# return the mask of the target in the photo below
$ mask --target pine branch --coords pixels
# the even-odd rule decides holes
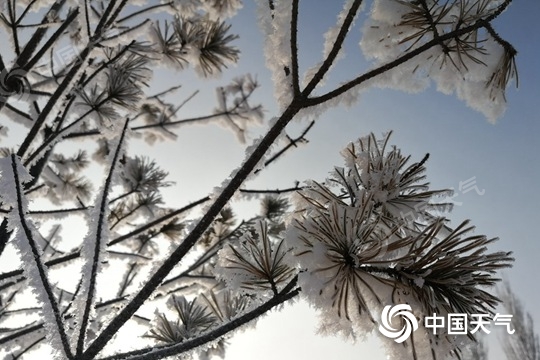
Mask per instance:
[[[86,28],[87,36],[89,42],[91,35],[91,33],[90,24],[88,6],[89,8],[88,0],[84,0],[84,8]]]
[[[173,211],[159,218],[145,224],[137,228],[126,234],[120,236],[110,241],[107,245],[110,246],[119,243],[143,232],[150,229],[155,226],[193,208],[210,200],[209,196],[198,200],[182,208]]]
[[[123,0],[112,15],[111,14],[116,4],[116,0],[111,0],[108,6],[100,20],[93,35],[88,44],[80,53],[77,60],[61,84],[57,88],[55,92],[37,119],[34,125],[28,133],[17,153],[18,156],[23,157],[45,122],[47,117],[56,105],[60,98],[80,69],[86,60],[91,51],[98,43],[105,28],[115,20],[119,13],[127,3],[127,1]],[[2,107],[0,103],[0,109]]]
[[[12,341],[16,340],[26,335],[31,334],[37,331],[44,329],[45,325],[43,322],[34,325],[30,324],[21,328],[17,329],[13,333],[2,338],[0,338],[0,345],[7,344]],[[101,302],[96,304],[95,308],[98,309],[117,304],[127,299],[127,296],[123,296]],[[64,310],[62,315],[64,320],[70,320],[74,315],[66,315],[66,310]],[[72,303],[66,308],[68,310]]]
[[[351,6],[345,18],[331,50],[319,69],[302,92],[307,97],[323,79],[335,60],[351,27],[353,21],[362,3],[362,0],[355,0]]]
[[[307,106],[309,107],[321,104],[330,100],[365,82],[394,68],[438,45],[449,39],[457,38],[462,35],[473,32],[481,28],[486,28],[490,22],[500,15],[504,10],[510,4],[511,0],[506,0],[493,14],[484,19],[477,20],[474,24],[461,28],[456,29],[443,35],[440,35],[438,39],[433,39],[420,46],[385,64],[363,74],[350,81],[327,93],[319,96],[312,97],[307,100]]]
[[[35,3],[37,3],[38,0],[31,0],[26,7],[19,17],[16,22],[16,23],[18,26],[25,17]]]
[[[86,332],[90,316],[90,312],[94,301],[96,283],[102,245],[106,240],[103,236],[104,229],[103,228],[107,223],[107,218],[108,196],[112,185],[113,175],[115,171],[122,152],[123,145],[128,128],[129,119],[126,119],[115,153],[110,166],[109,172],[104,185],[99,205],[99,214],[97,220],[97,229],[95,235],[96,236],[93,250],[88,290],[88,294],[85,303],[84,312],[82,316],[81,324],[77,346],[77,355],[83,354]]]
[[[232,320],[221,326],[193,339],[189,339],[177,344],[153,347],[106,357],[99,360],[156,360],[175,355],[180,354],[212,341],[217,339],[222,336],[259,317],[273,308],[299,295],[300,288],[293,289],[296,285],[296,276],[287,285],[282,291],[268,301],[251,311]]]
[[[88,348],[81,359],[89,360],[101,350],[118,330],[135,312],[153,292],[175,266],[195,244],[236,191],[246,178],[254,169],[257,164],[285,127],[289,123],[299,110],[308,104],[306,99],[328,70],[336,57],[352,22],[362,1],[358,0],[353,3],[341,28],[336,41],[329,55],[313,79],[299,96],[294,96],[290,104],[274,125],[263,138],[257,147],[208,210],[193,230],[147,282],[133,299],[111,322]]]
[[[14,0],[8,0],[7,6],[8,10],[9,20],[8,24],[9,24],[11,28],[14,45],[14,49],[17,56],[20,56],[20,47],[17,29],[17,26],[14,13],[15,11],[15,7]],[[4,99],[2,99],[2,103],[0,103],[0,109],[2,108],[2,104]],[[3,18],[5,21],[5,16]]]
[[[25,347],[25,348],[21,350],[19,354],[15,356],[13,354],[13,360],[17,360],[32,348],[37,345],[41,342],[47,338],[44,336],[37,339]]]
[[[95,30],[94,33],[90,39],[90,43],[93,43],[99,41],[105,28],[106,28],[106,23],[113,17],[109,18],[115,6],[117,1],[115,0],[110,0],[110,1],[107,7],[103,13],[104,14],[99,14],[95,13],[100,20],[97,25]]]
[[[121,297],[125,295],[125,292],[128,286],[131,284],[137,273],[136,270],[138,266],[138,264],[136,263],[133,263],[129,264],[128,269],[124,276],[124,278],[121,283],[120,287],[117,293],[117,297]]]
[[[128,0],[122,0],[122,1],[115,10],[107,21],[104,27],[106,29],[110,27],[117,19],[121,12],[128,2]]]
[[[213,119],[218,119],[224,116],[230,118],[233,116],[243,116],[243,113],[239,109],[249,98],[253,92],[252,90],[242,98],[242,101],[236,103],[229,109],[217,113],[171,121],[162,121],[144,125],[140,125],[131,127],[131,131],[136,131],[148,129],[159,128],[166,130],[169,127],[180,126],[190,124],[195,124]],[[76,138],[100,135],[101,133],[99,129],[92,129],[82,132],[71,132],[62,137],[63,139]],[[150,98],[153,98],[173,90],[178,87],[174,87]],[[173,116],[181,107],[185,102],[177,107],[172,113]],[[135,116],[135,118],[139,117],[144,113],[140,113]],[[187,100],[191,99],[194,94],[187,99]]]
[[[180,274],[166,280],[162,281],[161,287],[165,287],[174,282],[190,275],[194,271],[203,265],[217,254],[220,249],[224,246],[226,241],[232,237],[238,234],[239,230],[244,226],[251,223],[257,219],[253,218],[246,221],[242,221],[239,225],[229,232],[226,235],[219,239],[202,254],[196,261]]]
[[[10,342],[26,335],[34,332],[44,328],[44,323],[40,323],[40,324],[33,325],[20,330],[10,335],[0,338],[0,345],[2,345]]]
[[[175,267],[195,245],[201,243],[205,244],[205,234],[208,234],[214,222],[231,198],[237,192],[253,193],[255,192],[270,193],[268,192],[277,193],[288,191],[302,190],[297,186],[290,189],[262,190],[239,189],[245,180],[253,171],[256,165],[259,164],[261,159],[289,123],[300,110],[312,106],[317,105],[334,98],[340,95],[365,81],[381,74],[402,64],[434,46],[443,46],[443,52],[448,40],[454,41],[459,41],[458,37],[462,34],[466,34],[470,31],[474,32],[478,29],[485,28],[490,35],[494,38],[496,42],[503,45],[507,53],[513,49],[515,55],[515,49],[509,47],[505,47],[505,42],[496,34],[488,20],[491,16],[492,20],[499,15],[510,2],[508,0],[494,12],[490,12],[491,15],[485,19],[481,19],[467,28],[459,29],[460,24],[450,33],[441,35],[437,34],[436,21],[432,15],[428,20],[430,24],[427,31],[435,34],[430,46],[423,45],[423,50],[413,53],[419,49],[414,49],[409,52],[405,52],[399,58],[376,69],[372,70],[321,96],[309,97],[315,88],[322,80],[330,69],[337,58],[349,30],[362,2],[361,0],[356,0],[348,3],[352,4],[345,17],[339,31],[336,41],[329,54],[318,69],[316,74],[311,80],[304,90],[300,92],[298,77],[298,46],[297,42],[298,20],[298,0],[293,0],[292,5],[292,16],[290,25],[291,37],[290,47],[291,55],[291,67],[293,91],[292,98],[289,105],[269,131],[260,142],[251,155],[249,155],[236,174],[217,196],[207,211],[193,229],[174,251],[170,257],[166,259],[163,263],[144,285],[141,290],[132,297],[126,300],[126,305],[119,313],[101,332],[94,341],[85,344],[86,336],[90,321],[90,315],[93,305],[95,309],[99,306],[93,298],[95,297],[95,289],[89,292],[88,298],[86,299],[85,308],[83,316],[83,325],[81,325],[77,346],[77,354],[74,356],[79,360],[88,360],[95,359],[103,348],[107,345],[109,341],[127,321],[135,316],[139,308],[159,289],[166,284],[169,280],[165,280],[170,274]],[[21,157],[26,156],[26,164],[32,163],[32,161],[40,155],[42,151],[50,146],[41,160],[45,163],[49,161],[48,156],[52,151],[55,140],[49,137],[47,131],[43,131],[43,128],[49,129],[46,123],[48,116],[52,110],[48,107],[51,103],[55,104],[63,95],[68,90],[69,84],[61,91],[59,92],[60,87],[65,84],[70,74],[72,74],[71,81],[76,77],[83,62],[79,63],[76,61],[71,64],[70,69],[60,85],[52,95],[42,112],[40,110],[37,101],[33,104],[36,109],[38,114],[38,118],[19,149]],[[119,21],[126,21],[131,17],[138,15],[155,8],[168,5],[170,3],[148,7],[134,14],[129,15],[122,19],[116,21],[128,1],[109,0],[107,9],[105,10],[105,2],[97,3],[94,6],[85,2],[86,25],[90,44],[86,47],[100,46],[99,41],[105,40],[106,32],[105,30],[110,27],[116,27]],[[130,359],[135,358],[146,359],[163,357],[177,354],[217,338],[220,328],[216,329],[217,332],[211,331],[200,338],[184,341],[183,343],[154,348],[152,350],[156,349],[158,355],[150,354],[150,348],[113,356],[105,359],[115,359],[125,356]],[[152,228],[174,216],[182,209],[179,209],[145,224],[139,226],[127,234],[118,237],[110,241],[107,246],[116,244],[125,240],[136,237],[141,234],[140,238],[144,238],[143,243],[139,251],[152,239],[162,232]],[[438,266],[437,270],[443,269],[444,265],[436,262],[433,257],[433,254],[441,250],[442,246],[438,247],[435,246],[433,252],[423,253],[421,251],[427,251],[427,244],[422,244],[417,248],[413,248],[410,239],[399,239],[401,240],[390,245],[398,247],[398,245],[409,246],[412,253],[396,260],[406,262],[415,257],[420,258],[419,262],[424,262],[423,266],[427,266],[425,262]],[[415,271],[422,267],[422,264],[416,264],[409,268],[390,274],[391,271],[383,272],[381,278],[386,279],[393,277],[400,280],[405,284],[410,284],[411,279],[415,276]],[[420,174],[423,170],[424,159],[418,164],[414,164],[401,173],[404,174],[398,182],[402,184],[421,178]],[[68,129],[75,124],[73,123],[65,127],[61,125],[66,118],[73,103],[74,96],[70,95],[66,99],[68,104],[64,109],[63,114],[59,114],[54,120],[58,130],[57,138],[60,138],[60,133]],[[205,49],[203,50],[209,53],[206,58],[201,60],[202,69],[204,73],[211,72],[209,69],[218,68],[221,66],[225,66],[222,59],[211,54],[211,50]],[[111,177],[115,162],[113,160],[106,182],[104,194],[101,200],[99,218],[99,224],[107,224],[104,215],[112,201],[107,201],[108,194],[107,183]],[[314,123],[312,122],[298,139],[289,139],[290,143],[268,160],[266,161],[265,166],[280,157],[280,156],[299,142],[304,141],[304,136]],[[406,197],[410,195],[412,197],[417,195],[416,191],[420,191],[423,195],[416,198],[421,199],[428,198],[434,193],[424,191],[424,184],[419,184],[415,185],[407,184],[407,189],[412,189],[410,193],[403,195],[404,202],[408,201]],[[212,31],[216,38],[216,43],[210,45],[223,46],[227,39],[223,30],[223,23],[219,26],[215,26]],[[189,269],[193,270],[203,265],[214,255],[218,244],[214,244],[196,263],[195,267]],[[146,127],[156,127],[161,128],[166,132],[166,126],[173,125],[179,125],[190,118],[181,120],[157,123],[138,127],[132,127],[136,130]],[[56,264],[76,258],[80,256],[80,252],[76,252],[52,260],[41,264],[43,265],[52,266]],[[98,271],[97,267],[99,252],[94,250],[93,266],[90,281],[90,287],[94,287]],[[94,35],[90,36],[89,10],[94,11],[94,15],[100,19],[98,26],[96,28]],[[45,134],[43,142],[38,150],[28,155],[29,150],[32,144],[37,138],[42,130]],[[71,137],[81,136],[100,135],[100,131],[98,127],[97,129],[71,134]],[[232,116],[237,114],[232,114],[228,108],[220,114],[208,115],[213,116],[223,115],[229,118],[229,121],[240,129],[239,125],[234,122]],[[119,294],[123,294],[132,278],[130,274],[132,269],[131,268],[124,280]],[[271,278],[270,283],[275,296],[272,300],[288,295],[278,291],[276,285]],[[22,270],[17,270],[9,273],[0,274],[0,280],[9,278],[9,277],[22,274]],[[374,209],[373,213],[377,215],[388,215],[381,209],[385,206],[378,202]],[[338,295],[335,301],[341,305],[344,301],[346,305],[348,293],[345,292]],[[342,203],[344,199],[343,195],[338,196],[328,193],[320,193],[321,196],[330,198],[334,196],[338,203]],[[346,180],[349,175],[336,169],[336,181]],[[486,259],[484,264],[487,264],[492,267],[492,272],[496,270],[497,266],[504,268],[505,264],[489,264],[493,259]],[[11,0],[7,0],[9,1],[8,7],[11,12],[12,24],[16,18],[15,9],[15,5],[11,6]],[[494,74],[493,82],[501,81],[502,77],[507,77],[509,73],[505,72],[504,74]],[[65,209],[57,210],[60,212],[69,212],[77,210],[83,210],[88,207],[81,203],[81,207],[74,209]],[[189,205],[184,209],[188,209],[211,199],[207,197]],[[471,238],[476,244],[487,244],[492,240]],[[407,233],[421,232],[422,225],[417,224],[419,228],[413,229],[403,229]],[[2,235],[3,226],[0,226],[0,255],[2,252],[2,242],[4,239]],[[104,245],[96,245],[95,250],[100,247],[104,248],[105,238],[98,239],[97,243],[101,242]],[[78,80],[79,84],[85,83],[88,84],[89,79],[84,80],[85,74]],[[172,109],[172,105],[166,104],[160,99],[156,97],[157,101],[165,107],[165,105],[170,106],[167,110]],[[291,295],[295,291],[297,296],[299,289],[292,290],[296,285],[296,281],[289,290]],[[38,52],[39,58],[47,51],[42,48]],[[344,261],[349,267],[350,259],[345,256]],[[383,260],[377,264],[384,264],[388,265],[389,261]],[[466,266],[472,266],[467,261],[459,264]],[[421,4],[426,8],[428,4],[423,0],[421,0]],[[268,269],[267,262],[262,261],[259,265],[264,265]],[[346,291],[356,291],[357,288],[350,287]],[[26,13],[35,0],[32,1],[25,10]],[[273,10],[273,1],[269,0],[269,6]],[[460,242],[455,242],[451,244],[457,248]],[[180,275],[187,277],[192,276],[185,272]],[[124,128],[123,137],[128,125],[127,120]],[[509,254],[502,261],[510,261]],[[6,244],[10,234],[6,234],[5,240]],[[61,293],[60,301],[66,301]],[[401,163],[396,169],[403,170]],[[320,186],[313,192],[322,191]],[[210,336],[211,333],[214,338],[205,338],[206,335]],[[41,172],[40,169],[37,173],[36,180]],[[368,288],[372,291],[368,283],[364,283]],[[349,191],[352,195],[354,189],[350,188]],[[52,47],[53,41],[46,46]],[[79,70],[72,72],[78,65]],[[234,51],[228,54],[234,57]],[[431,286],[428,280],[425,286]],[[203,274],[200,278],[204,278],[207,274]],[[54,34],[60,34],[62,31],[58,31]],[[139,48],[144,50],[144,44]],[[354,203],[353,198],[353,194],[350,201]],[[101,236],[101,231],[99,231],[97,236]],[[136,253],[132,256],[142,256]],[[224,335],[228,330],[222,330]],[[124,197],[129,195],[121,195],[120,198]],[[57,80],[55,75],[52,80]],[[30,169],[32,174],[34,174],[33,169]],[[315,203],[318,199],[312,199]],[[43,262],[43,256],[39,261]],[[454,269],[457,274],[460,271]],[[413,352],[415,352],[413,340]],[[46,92],[41,95],[47,96]],[[181,107],[180,105],[173,114]],[[47,28],[43,26],[38,29]],[[96,71],[91,77],[98,73]],[[470,29],[464,32],[463,29]],[[120,146],[115,150],[119,151]],[[447,248],[453,250],[451,246]],[[284,70],[289,71],[288,67]],[[145,113],[141,112],[138,116]],[[19,29],[22,26],[17,25]],[[62,106],[66,105],[64,101]],[[51,100],[56,97],[55,101]],[[360,279],[359,283],[364,280]],[[52,49],[50,52],[52,57]],[[232,236],[232,232],[228,235]],[[33,61],[36,56],[30,61]],[[0,339],[1,344],[3,339]],[[253,317],[260,316],[260,314]],[[369,273],[365,268],[364,270]]]
[[[21,185],[19,178],[17,157],[13,153],[11,157],[13,175],[15,179],[15,191],[17,199],[19,222],[23,232],[30,246],[32,253],[42,286],[47,296],[47,299],[52,310],[56,323],[57,330],[59,334],[64,351],[67,357],[71,359],[72,355],[67,336],[65,332],[60,314],[59,308],[54,295],[51,284],[50,285],[44,265],[41,261],[39,248],[35,240],[25,217],[25,211],[23,207],[23,202]]]
[[[86,46],[80,54],[78,60],[74,65],[48,101],[25,138],[17,153],[18,156],[23,157],[26,152],[29,148],[32,142],[36,137],[39,131],[43,126],[48,116],[67,89],[73,79],[77,74],[90,53],[92,47]]]
[[[147,19],[142,22],[136,25],[131,26],[129,27],[125,30],[119,32],[109,37],[102,39],[106,41],[114,40],[127,35],[138,30],[143,27],[147,24],[151,23],[151,19]]]
[[[33,119],[30,115],[23,111],[17,108],[10,104],[6,104],[6,108],[19,116],[20,116],[31,122],[33,121]]]
[[[64,128],[62,126],[76,98],[73,94],[72,94],[61,115],[56,120],[56,127],[54,132],[45,138],[42,144],[28,156],[25,164],[30,164],[43,150],[47,154],[46,149],[53,146],[55,140],[59,138],[71,128],[78,124],[87,116],[95,110],[92,108]],[[100,73],[108,68],[122,57],[131,47],[136,42],[134,40],[124,47],[112,58],[105,62],[86,78],[84,76],[79,79],[78,84],[73,87],[73,89],[83,89]],[[32,185],[33,184],[37,183],[41,174],[41,169],[35,164],[31,169],[31,173],[34,177]],[[104,99],[98,106],[108,101],[110,99]],[[62,137],[64,139],[70,137],[70,134]]]

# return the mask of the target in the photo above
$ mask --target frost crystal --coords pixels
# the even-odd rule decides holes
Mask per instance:
[[[234,245],[229,245],[220,251],[217,271],[222,280],[226,282],[230,289],[241,290],[249,293],[255,290],[271,290],[276,294],[280,285],[287,282],[294,273],[284,240],[272,239],[269,234],[267,224],[261,220],[256,226],[254,235],[247,233],[239,239],[239,243]]]
[[[489,121],[493,122],[504,113],[505,105],[505,97],[504,93],[509,81],[516,77],[515,59],[516,51],[507,43],[501,41],[493,32],[479,29],[439,43],[398,67],[387,72],[379,77],[375,85],[415,92],[425,89],[430,84],[430,79],[435,82],[438,91],[448,94],[454,93],[470,107],[483,113]],[[404,53],[415,49],[431,41],[437,41],[439,37],[466,26],[475,24],[479,19],[489,17],[503,1],[494,1],[471,4],[470,2],[424,2],[389,0],[376,0],[373,4],[370,20],[365,23],[360,45],[366,57],[374,60],[375,66],[380,66],[400,57]]]

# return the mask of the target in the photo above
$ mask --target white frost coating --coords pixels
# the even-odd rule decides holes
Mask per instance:
[[[77,124],[64,131],[58,136],[54,139],[48,142],[46,147],[42,149],[41,153],[37,156],[32,159],[27,165],[29,168],[36,164],[44,155],[47,151],[55,145],[63,140],[65,136],[69,135],[70,133],[79,131],[84,124],[85,123],[81,122]],[[51,114],[55,114],[63,112],[68,103],[66,94],[58,100],[55,105],[51,111]],[[74,85],[79,79],[82,74],[82,70],[80,69],[85,69],[88,65],[87,63],[82,66],[67,87],[68,91],[65,93],[76,90]],[[82,115],[77,112],[77,106],[73,106],[68,118],[78,115]],[[33,119],[37,119],[38,115],[35,111],[34,107],[30,105],[30,115]]]
[[[173,15],[180,15],[185,17],[189,17],[200,14],[201,10],[211,20],[215,20],[229,18],[235,15],[243,6],[242,0],[212,1],[190,0],[176,0],[170,1],[166,0],[162,0],[161,3],[172,3],[170,7],[166,7],[165,11]]]
[[[281,111],[290,103],[293,94],[292,77],[285,74],[285,68],[291,69],[290,34],[291,12],[291,2],[287,0],[278,0],[273,2],[275,9],[271,11],[267,0],[258,0],[258,21],[265,39],[265,46],[264,51],[266,59],[266,67],[272,71],[272,78],[274,86],[274,94]]]
[[[243,294],[251,294],[252,292],[242,286],[244,283],[249,282],[251,278],[248,272],[239,270],[233,271],[227,268],[227,266],[229,263],[229,258],[233,258],[234,254],[230,245],[226,245],[220,250],[217,255],[219,260],[214,272],[218,279],[225,281],[228,289],[230,289],[236,293]]]
[[[337,17],[337,21],[335,25],[328,29],[324,36],[323,59],[327,58],[335,43],[340,30],[349,10],[355,0],[349,0],[344,3],[343,8]],[[322,61],[306,70],[303,77],[302,87],[305,87],[313,78],[325,60]],[[337,62],[345,56],[343,45],[339,50],[339,51],[329,71],[334,67]],[[326,74],[317,85],[317,87],[323,86],[325,82]],[[356,19],[361,11],[357,11],[355,18]],[[354,26],[354,20],[351,26]]]
[[[6,207],[13,207],[16,211],[18,204],[17,199],[17,195],[15,190],[16,186],[15,179],[13,173],[12,161],[11,156],[0,158],[0,197]],[[22,164],[19,157],[16,157],[16,165],[20,183],[23,184],[33,179],[31,176]],[[22,202],[24,214],[27,213],[28,203],[27,199],[23,196]]]
[[[344,22],[348,12],[355,0],[349,0],[344,3],[343,8],[337,17],[337,21],[335,26],[331,27],[324,35],[325,40],[323,54],[324,58],[328,57],[329,54],[336,40],[340,30]],[[339,60],[344,54],[343,48],[342,46],[336,60]],[[355,19],[357,18],[360,11],[356,11]],[[350,27],[354,26],[354,20],[353,22]]]
[[[453,50],[445,55],[442,47],[437,45],[403,64],[377,77],[376,81],[371,81],[375,86],[413,92],[421,91],[428,87],[431,81],[435,83],[438,91],[448,94],[455,94],[470,107],[484,114],[489,121],[493,122],[505,112],[504,90],[487,83],[495,71],[501,68],[504,52],[501,46],[488,35],[479,33],[477,46],[481,51],[460,49],[460,55],[455,51],[458,47],[455,40],[447,42],[447,46]],[[373,5],[370,19],[366,21],[360,46],[366,58],[373,59],[376,67],[396,59],[406,51],[419,47],[434,38],[433,32],[427,31],[419,40],[419,27],[404,23],[415,5],[408,4],[404,2],[376,0]],[[436,31],[441,35],[453,30],[456,19],[463,20],[465,25],[471,23],[484,16],[502,3],[494,0],[482,13],[478,13],[479,7],[457,2],[444,14],[442,5],[430,5],[431,13],[433,17],[442,16]],[[462,35],[461,40],[471,43],[475,35]],[[469,18],[463,19],[461,13],[468,14]],[[467,7],[466,11],[460,7]]]
[[[125,129],[128,133],[125,134],[124,140],[120,145],[120,136],[110,142],[110,152],[107,159],[108,166],[114,166],[111,183],[107,189],[105,183],[98,192],[93,208],[87,214],[87,219],[89,230],[83,241],[81,252],[81,258],[83,262],[81,273],[81,285],[80,290],[73,303],[71,312],[76,319],[75,321],[76,325],[74,333],[78,335],[80,331],[81,322],[85,307],[86,302],[88,301],[90,284],[92,280],[97,282],[97,279],[91,279],[91,274],[97,237],[101,237],[96,261],[98,261],[96,274],[100,274],[103,270],[103,266],[102,262],[106,254],[107,243],[109,238],[109,229],[107,222],[109,210],[109,206],[105,205],[102,213],[102,203],[107,202],[106,195],[107,197],[112,186],[118,182],[118,163],[113,162],[117,150],[121,156],[125,150],[129,129]],[[90,315],[90,319],[94,316],[95,310],[92,305]],[[103,220],[100,232],[98,229],[100,216]],[[94,299],[91,301],[95,301],[97,285],[94,290]],[[72,340],[75,344],[77,336],[74,336]]]
[[[77,186],[87,186],[88,191],[91,191],[92,187],[90,183],[85,181],[85,179],[81,177],[76,178],[73,172],[63,172],[61,171],[57,172],[47,165],[43,170],[42,174],[42,178],[47,187],[42,190],[42,195],[50,200],[54,204],[58,205],[65,201],[71,201],[78,196],[84,199],[85,198]],[[66,179],[73,180],[71,181],[66,181]]]
[[[215,20],[233,17],[243,6],[242,0],[228,0],[226,1],[202,1],[200,8],[204,11],[206,11],[208,15],[211,20]]]
[[[265,163],[268,157],[272,154],[278,143],[279,143],[285,139],[285,133],[286,132],[282,131],[270,146],[269,148],[261,158],[258,162],[251,174],[244,180],[247,181],[251,179],[255,176],[255,172],[261,170],[265,167]],[[244,162],[251,156],[260,144],[264,137],[262,134],[259,138],[254,140],[252,144],[245,149],[246,156]],[[276,123],[279,119],[278,117],[272,117],[268,122],[268,129],[273,128]]]
[[[196,14],[197,10],[201,7],[201,0],[172,0],[172,6],[166,8],[170,14],[174,15],[178,14],[186,17],[190,17]],[[165,0],[160,1],[164,4]]]
[[[372,19],[378,21],[392,25],[398,25],[402,20],[403,15],[407,14],[409,9],[407,5],[394,0],[386,1],[377,0],[373,2],[373,6],[370,14]]]
[[[44,8],[50,8],[50,6],[56,1],[52,0],[40,0],[42,1],[37,1],[33,2],[32,6],[32,10],[36,12],[41,9]],[[29,0],[24,0],[20,1],[17,1],[16,5],[26,8],[26,6],[28,6],[31,1]],[[5,5],[9,4],[9,2],[6,2]],[[5,9],[5,13],[7,13],[7,9]]]
[[[60,335],[59,330],[56,326],[56,319],[55,314],[38,269],[38,261],[42,268],[46,268],[41,261],[41,248],[36,249],[39,253],[37,257],[34,255],[28,239],[22,226],[21,217],[26,215],[28,206],[27,199],[22,194],[22,208],[23,214],[20,214],[16,188],[18,188],[22,191],[24,183],[32,179],[17,156],[16,161],[17,174],[19,177],[19,183],[15,183],[11,157],[0,158],[0,193],[3,204],[13,207],[7,217],[8,221],[8,230],[14,231],[15,235],[13,239],[13,243],[19,254],[22,263],[25,264],[25,273],[32,292],[41,306],[41,313],[43,317],[44,327],[46,331],[45,335],[52,348],[54,359],[64,359],[65,355]],[[26,219],[26,225],[29,231],[33,234],[38,234],[36,227],[30,219]]]
[[[331,172],[327,183],[308,182],[302,191],[293,198],[296,210],[288,219],[285,238],[296,258],[297,268],[302,269],[297,283],[302,289],[302,296],[319,311],[321,319],[319,331],[326,334],[340,334],[347,338],[358,339],[381,323],[381,311],[387,305],[410,304],[414,315],[421,324],[425,316],[431,316],[434,308],[441,315],[439,310],[447,305],[445,301],[431,296],[420,296],[431,288],[429,276],[433,270],[427,267],[408,275],[408,282],[395,281],[391,272],[403,270],[416,261],[414,257],[407,259],[410,254],[409,244],[402,242],[410,233],[419,244],[424,243],[424,236],[418,237],[415,230],[411,231],[410,226],[417,218],[421,222],[428,217],[432,208],[429,199],[445,191],[429,189],[429,183],[424,183],[424,162],[406,165],[408,158],[388,143],[389,133],[378,141],[372,134],[348,145],[342,152],[346,167],[337,167]],[[437,358],[445,358],[449,353],[466,345],[469,340],[443,335],[435,336],[421,326],[409,341],[413,341],[419,358],[429,358],[433,347]],[[380,335],[387,348],[389,359],[402,359],[408,349],[390,339]],[[392,324],[397,330],[404,325],[397,318]],[[473,280],[470,276],[459,280],[464,284]],[[412,213],[412,217],[402,218],[405,211]],[[431,247],[444,239],[432,240]],[[439,258],[445,258],[445,254],[441,253]]]
[[[314,77],[324,62],[322,61],[319,62],[305,71],[302,79],[301,86],[303,88],[305,88]],[[319,87],[324,86],[326,78],[326,76],[325,76],[318,82],[316,88]]]
[[[350,107],[357,103],[361,94],[369,87],[368,82],[365,82],[360,85],[354,87],[335,97],[320,104],[301,109],[295,117],[295,120],[312,119],[317,119],[329,109],[341,106]],[[344,83],[339,84],[336,88],[344,84]]]
[[[376,327],[372,319],[381,312],[384,303],[388,303],[391,297],[392,287],[384,284],[376,280],[371,276],[367,274],[359,274],[359,280],[362,295],[368,310],[358,311],[358,301],[354,295],[352,289],[346,296],[348,304],[347,309],[348,313],[347,317],[342,313],[338,315],[336,299],[332,298],[332,290],[334,283],[326,277],[322,278],[317,274],[310,272],[299,274],[299,284],[302,288],[302,296],[319,312],[319,321],[318,333],[328,336],[334,336],[337,334],[348,340],[356,341],[363,338],[369,333],[373,331]],[[378,299],[374,297],[369,288],[373,289],[373,292],[377,294]]]

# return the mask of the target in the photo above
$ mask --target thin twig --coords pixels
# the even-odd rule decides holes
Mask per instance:
[[[170,6],[174,3],[171,1],[169,2],[155,5],[149,6],[140,10],[136,11],[117,20],[117,23],[121,23],[139,15],[143,14],[146,12],[157,9],[157,8]]]
[[[275,161],[281,156],[288,150],[293,147],[297,147],[297,143],[304,140],[305,142],[305,136],[311,129],[315,123],[314,119],[310,123],[298,137],[293,139],[289,138],[289,142],[284,148],[277,152],[267,160],[265,161],[264,165],[265,167]],[[258,168],[255,172],[255,174],[262,170]]]
[[[239,191],[243,193],[258,194],[281,194],[293,192],[302,190],[304,188],[297,186],[293,187],[284,189],[276,189],[272,190],[266,189],[240,189]]]

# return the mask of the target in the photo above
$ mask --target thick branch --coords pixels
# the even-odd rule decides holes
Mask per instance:
[[[67,357],[71,360],[72,356],[68,339],[64,329],[58,305],[55,298],[53,291],[48,279],[45,268],[40,260],[40,251],[24,215],[25,211],[23,207],[23,202],[21,184],[19,178],[17,162],[15,154],[12,154],[12,167],[15,184],[15,191],[17,198],[17,208],[20,225],[29,244],[38,272],[41,285],[45,292],[55,320],[57,329],[62,343],[63,349]]]
[[[68,87],[72,80],[78,72],[88,56],[91,50],[91,47],[86,47],[81,53],[78,61],[71,69],[62,82],[58,87],[43,109],[21,145],[17,153],[18,156],[23,157],[26,152],[29,148],[31,143],[35,138],[40,130],[43,126],[49,114],[55,107],[60,98]]]
[[[310,94],[313,90],[320,82],[328,71],[332,65],[338,54],[349,31],[353,21],[360,7],[362,0],[355,0],[346,16],[330,52],[317,72],[309,83],[303,91],[306,94]]]

